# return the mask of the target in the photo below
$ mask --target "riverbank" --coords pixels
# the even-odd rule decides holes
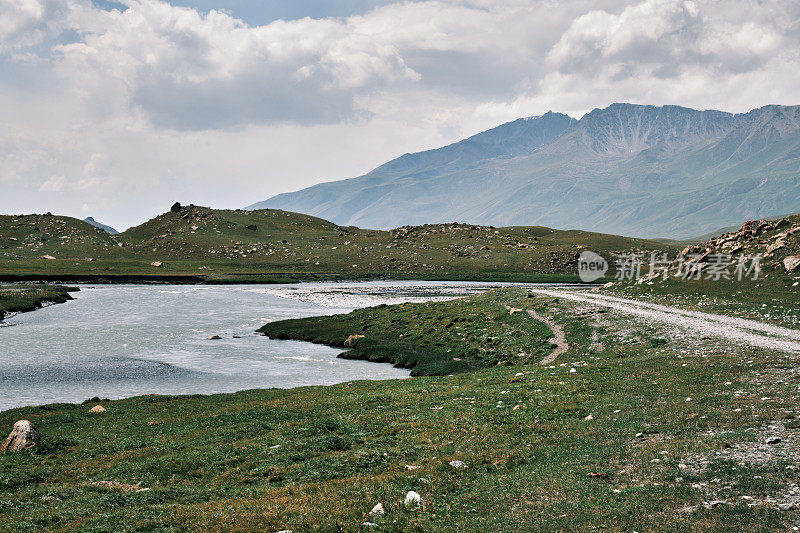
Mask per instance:
[[[536,362],[547,354],[550,344],[546,341],[551,331],[527,313],[509,311],[508,306],[519,305],[518,294],[496,291],[455,301],[423,303],[409,303],[393,306],[382,305],[354,311],[348,314],[277,321],[265,325],[257,331],[271,338],[300,340],[346,349],[339,357],[388,363],[412,370],[412,376],[425,375],[444,375],[502,364],[507,365]]]
[[[582,303],[528,295],[524,289],[504,289],[450,304],[381,309],[360,318],[368,334],[398,311],[399,319],[413,314],[420,330],[393,321],[389,339],[401,338],[442,354],[455,346],[456,338],[482,339],[480,328],[493,324],[533,328],[528,339],[540,339],[538,321],[505,322],[524,318],[504,307],[525,308],[561,326],[568,349],[552,365],[543,365],[533,356],[452,375],[281,390],[254,390],[225,395],[169,397],[156,396],[19,409],[0,413],[0,427],[7,432],[15,420],[27,418],[41,428],[46,440],[31,451],[0,456],[0,529],[101,530],[361,530],[375,528],[391,530],[569,530],[706,531],[719,530],[770,531],[789,528],[797,522],[796,470],[800,435],[796,435],[797,380],[784,354],[678,331]],[[481,361],[495,350],[480,351],[497,335],[487,330],[478,347],[462,348],[464,360]],[[411,489],[425,501],[421,508],[407,509],[401,502]],[[87,412],[96,402],[108,409],[101,415]],[[512,353],[512,345],[499,338],[500,352]],[[381,502],[386,514],[369,514]],[[454,320],[469,316],[475,324]],[[451,466],[461,460],[466,468]]]
[[[73,299],[69,293],[79,291],[79,288],[54,285],[29,285],[15,284],[13,285],[0,285],[0,321],[18,313],[34,311],[46,305],[66,302]]]

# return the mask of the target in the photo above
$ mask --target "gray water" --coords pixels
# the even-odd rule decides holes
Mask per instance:
[[[271,340],[253,332],[262,325],[274,320],[347,312],[355,308],[386,303],[447,299],[485,290],[497,284],[410,282],[375,282],[342,284],[300,284],[288,286],[188,286],[168,285],[146,286],[83,286],[72,301],[12,317],[6,321],[12,327],[0,327],[0,410],[58,402],[79,402],[95,396],[116,399],[144,394],[210,394],[257,388],[284,388],[311,385],[325,385],[361,379],[391,379],[408,377],[409,372],[389,365],[336,358],[342,350],[304,342]],[[206,340],[210,335],[220,335],[223,340]]]

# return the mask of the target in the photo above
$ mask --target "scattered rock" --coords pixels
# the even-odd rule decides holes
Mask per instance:
[[[414,491],[410,491],[405,495],[404,504],[405,507],[410,509],[423,506],[424,505],[424,501],[418,493]]]
[[[784,259],[783,262],[785,269],[790,272],[796,269],[800,266],[800,255],[796,256],[789,256]]]
[[[107,409],[100,405],[96,405],[90,409],[89,412],[92,413],[102,413],[106,411],[106,410]]]
[[[449,462],[449,465],[455,469],[466,469],[467,465],[462,461],[458,460],[454,460],[454,461]]]
[[[378,502],[372,509],[369,514],[372,515],[383,515],[385,514],[385,510],[382,504],[383,503]]]
[[[27,420],[19,420],[14,425],[12,431],[2,446],[0,446],[0,453],[11,452],[16,452],[34,447],[41,438],[41,434],[31,422]]]
[[[134,485],[126,484],[120,482],[114,481],[96,481],[91,483],[92,486],[102,487],[111,489],[118,490],[125,492],[142,492],[150,490],[149,488],[142,487],[138,484]]]
[[[220,340],[222,337],[218,335],[212,335],[208,337],[207,340]]]
[[[704,502],[703,506],[708,509],[712,509],[721,505],[729,505],[731,504],[727,501],[721,500],[714,500],[710,502]]]
[[[364,335],[356,334],[351,334],[344,342],[344,346],[347,347],[352,347],[354,342],[359,339],[365,337]]]

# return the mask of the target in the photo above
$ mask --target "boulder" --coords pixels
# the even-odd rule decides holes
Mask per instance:
[[[156,267],[160,267],[164,264],[163,263],[162,261],[153,261],[152,263],[151,261],[151,266]]]
[[[41,434],[31,422],[27,420],[20,420],[15,423],[12,431],[2,446],[0,446],[0,453],[11,452],[16,452],[33,447],[38,443],[41,438]]]
[[[790,272],[796,269],[800,266],[800,255],[795,256],[790,256],[786,257],[783,261],[784,266],[787,271]]]
[[[372,515],[383,515],[385,514],[385,510],[382,504],[383,503],[377,503],[372,509],[369,514]]]
[[[106,411],[106,410],[103,406],[99,405],[96,405],[90,409],[89,412],[92,413],[102,413]]]
[[[172,206],[170,210],[171,212],[176,213],[181,211],[182,207],[182,206],[179,202],[175,202]]]
[[[366,337],[363,335],[357,334],[353,334],[348,337],[344,342],[344,346],[347,347],[352,347],[354,342],[359,339]]]
[[[208,337],[207,340],[220,340],[222,337],[218,335],[212,335]]]
[[[404,502],[404,506],[409,509],[420,507],[424,505],[424,501],[418,493],[414,491],[410,491],[405,495]]]
[[[466,469],[467,465],[462,461],[459,460],[449,461],[449,465],[455,469]]]
[[[258,229],[257,225],[253,224],[245,226],[245,230],[246,229],[254,231],[257,231]]]

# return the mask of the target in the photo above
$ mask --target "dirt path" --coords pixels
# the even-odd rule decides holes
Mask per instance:
[[[622,313],[668,324],[709,336],[720,337],[736,342],[762,348],[778,350],[800,355],[800,330],[781,327],[750,320],[715,314],[693,311],[590,292],[581,292],[569,290],[529,289],[529,292],[572,301],[593,304],[615,310]]]
[[[567,343],[564,330],[555,322],[547,318],[540,315],[532,310],[528,310],[528,314],[534,319],[544,323],[552,330],[553,336],[550,340],[551,343],[555,345],[554,351],[540,361],[540,365],[547,365],[553,362],[559,356],[567,351],[569,347],[568,343]]]

